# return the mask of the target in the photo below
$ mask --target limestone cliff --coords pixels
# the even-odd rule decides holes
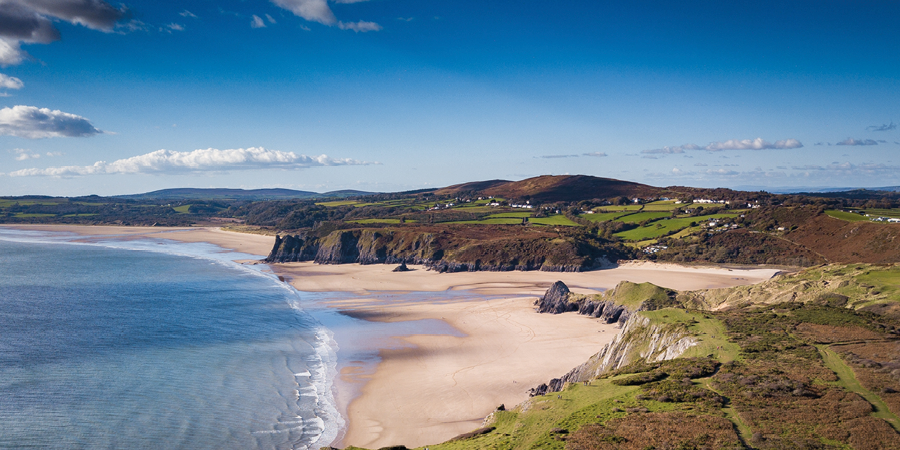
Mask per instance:
[[[362,229],[312,230],[282,237],[277,235],[275,244],[265,263],[312,261],[322,264],[360,263],[365,264],[420,264],[438,272],[533,270],[574,272],[608,266],[610,261],[629,256],[617,248],[582,237],[564,237],[549,235],[542,231],[525,236],[482,236],[470,237],[446,230],[392,229],[381,228],[377,229]]]
[[[698,344],[698,340],[689,333],[686,328],[677,324],[657,324],[639,313],[631,315],[614,339],[586,362],[573,369],[562,377],[553,379],[529,391],[530,396],[542,395],[562,390],[566,383],[571,383],[589,381],[603,374],[639,361],[654,362],[673,359],[681,355],[688,349]]]

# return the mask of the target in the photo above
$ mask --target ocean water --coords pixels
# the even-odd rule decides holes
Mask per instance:
[[[80,245],[63,238],[0,229],[0,448],[181,448],[192,449],[265,448],[294,449],[317,448],[332,442],[345,424],[335,406],[331,383],[335,375],[337,348],[331,332],[303,309],[303,295],[256,269],[231,262],[234,254],[224,255],[208,244],[173,244],[163,240],[111,241]]]

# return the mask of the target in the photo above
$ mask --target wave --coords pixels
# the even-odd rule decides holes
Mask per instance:
[[[319,449],[332,443],[347,424],[338,409],[333,390],[334,380],[337,375],[337,352],[339,348],[333,333],[301,307],[301,293],[288,284],[281,281],[263,264],[245,265],[234,262],[235,259],[257,259],[259,256],[229,251],[208,243],[183,243],[160,238],[145,237],[135,240],[122,240],[112,236],[91,236],[91,241],[85,242],[84,237],[73,233],[21,230],[0,228],[0,240],[23,243],[95,246],[125,250],[144,251],[205,260],[263,278],[272,284],[285,290],[285,299],[293,313],[299,315],[301,326],[309,326],[314,332],[314,337],[308,344],[313,349],[311,353],[302,358],[308,370],[293,373],[296,385],[296,407],[300,408],[301,400],[312,404],[313,417],[296,416],[271,424],[273,429],[252,431],[253,434],[300,433],[292,448],[299,450]]]

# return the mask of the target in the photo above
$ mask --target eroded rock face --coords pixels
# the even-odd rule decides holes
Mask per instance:
[[[573,298],[569,289],[562,281],[557,281],[549,288],[545,294],[535,302],[536,307],[538,313],[560,314],[566,312],[576,311],[580,314],[602,319],[607,323],[623,323],[630,317],[631,313],[625,306],[615,304],[613,301],[598,299],[584,296]]]
[[[557,281],[551,286],[541,298],[537,300],[536,304],[538,313],[545,313],[558,314],[566,312],[579,310],[579,305],[568,300],[570,291],[566,285],[561,281]]]
[[[386,229],[346,229],[336,230],[324,235],[316,235],[315,231],[276,237],[275,245],[265,261],[270,263],[312,261],[322,264],[358,263],[363,264],[419,264],[437,272],[539,270],[544,271],[575,272],[602,267],[604,259],[589,259],[591,250],[567,241],[556,242],[542,238],[527,240],[517,240],[509,239],[502,242],[485,242],[475,239],[459,239],[446,232],[437,233]]]
[[[698,340],[682,328],[652,323],[649,319],[639,314],[634,314],[627,321],[611,342],[587,361],[559,378],[554,378],[550,382],[529,390],[529,396],[543,395],[562,390],[566,383],[590,381],[604,373],[609,372],[639,361],[655,362],[674,359],[680,356],[688,349],[698,344]]]

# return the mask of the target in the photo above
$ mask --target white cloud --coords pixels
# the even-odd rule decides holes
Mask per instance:
[[[600,157],[605,157],[608,155],[604,152],[590,152],[588,153],[584,153],[583,156]]]
[[[192,172],[268,169],[297,169],[322,166],[357,165],[380,164],[371,162],[365,162],[347,158],[331,158],[325,155],[315,157],[257,147],[243,149],[200,149],[188,152],[161,150],[108,163],[103,161],[99,161],[89,166],[70,166],[24,169],[9,173],[8,176],[43,176],[66,177],[97,174],[135,174],[139,173],[162,174]]]
[[[166,30],[164,31],[169,31],[170,33],[173,31],[184,31],[184,26],[180,24],[176,23],[171,23],[165,26]]]
[[[878,145],[877,141],[870,139],[858,139],[848,138],[845,140],[836,144],[837,145],[860,146]]]
[[[336,24],[337,20],[332,11],[328,5],[326,0],[272,0],[273,3],[280,7],[290,11],[296,15],[310,21],[316,22],[331,26]]]
[[[39,159],[42,155],[34,153],[27,149],[17,148],[11,151],[16,154],[15,161],[22,161],[32,159]]]
[[[0,65],[12,65],[21,63],[27,55],[20,47],[20,43],[49,43],[60,39],[60,35],[53,22],[59,20],[110,33],[115,27],[116,22],[122,18],[127,10],[123,8],[117,8],[102,0],[1,0],[0,5]]]
[[[375,22],[360,21],[358,22],[352,22],[348,23],[342,22],[338,22],[338,27],[343,30],[352,30],[358,33],[359,32],[379,31],[383,28]]]
[[[13,77],[0,73],[0,89],[15,89],[13,90],[21,89],[24,85],[22,81],[19,78]]]
[[[270,0],[276,5],[293,13],[298,16],[310,21],[317,22],[329,26],[337,26],[341,29],[346,30],[351,30],[358,32],[378,31],[383,28],[376,23],[364,21],[352,22],[344,22],[338,21],[326,0]],[[367,0],[332,0],[336,3],[342,3],[346,4],[362,2]]]
[[[657,149],[652,149],[642,150],[641,153],[646,154],[677,154],[684,153],[684,146],[672,147],[665,146],[665,147]]]
[[[265,14],[266,19],[272,24],[276,24],[277,23],[275,19],[270,15],[269,14]]]
[[[730,140],[722,142],[713,142],[703,148],[709,151],[734,150],[751,150],[774,149],[788,149],[803,148],[802,143],[795,139],[779,140],[774,143],[770,143],[760,138],[751,140],[747,139],[743,140]]]
[[[89,120],[83,117],[61,111],[22,105],[18,105],[11,108],[7,107],[0,109],[0,135],[6,135],[32,139],[36,139],[56,137],[84,137],[104,133],[92,125]]]
[[[804,145],[795,139],[780,140],[773,143],[767,142],[761,138],[740,140],[735,139],[719,142],[712,142],[706,146],[702,147],[695,144],[686,144],[679,146],[668,147],[668,146],[657,149],[644,150],[640,153],[649,154],[677,154],[684,153],[684,150],[706,150],[711,152],[715,152],[725,150],[752,150],[775,149],[789,149],[802,148]]]
[[[250,24],[251,28],[262,28],[266,27],[266,25],[263,19],[258,16],[254,15],[253,14]]]
[[[184,12],[179,13],[180,16],[188,18],[197,18],[197,16],[193,13],[187,10],[182,11]]]

